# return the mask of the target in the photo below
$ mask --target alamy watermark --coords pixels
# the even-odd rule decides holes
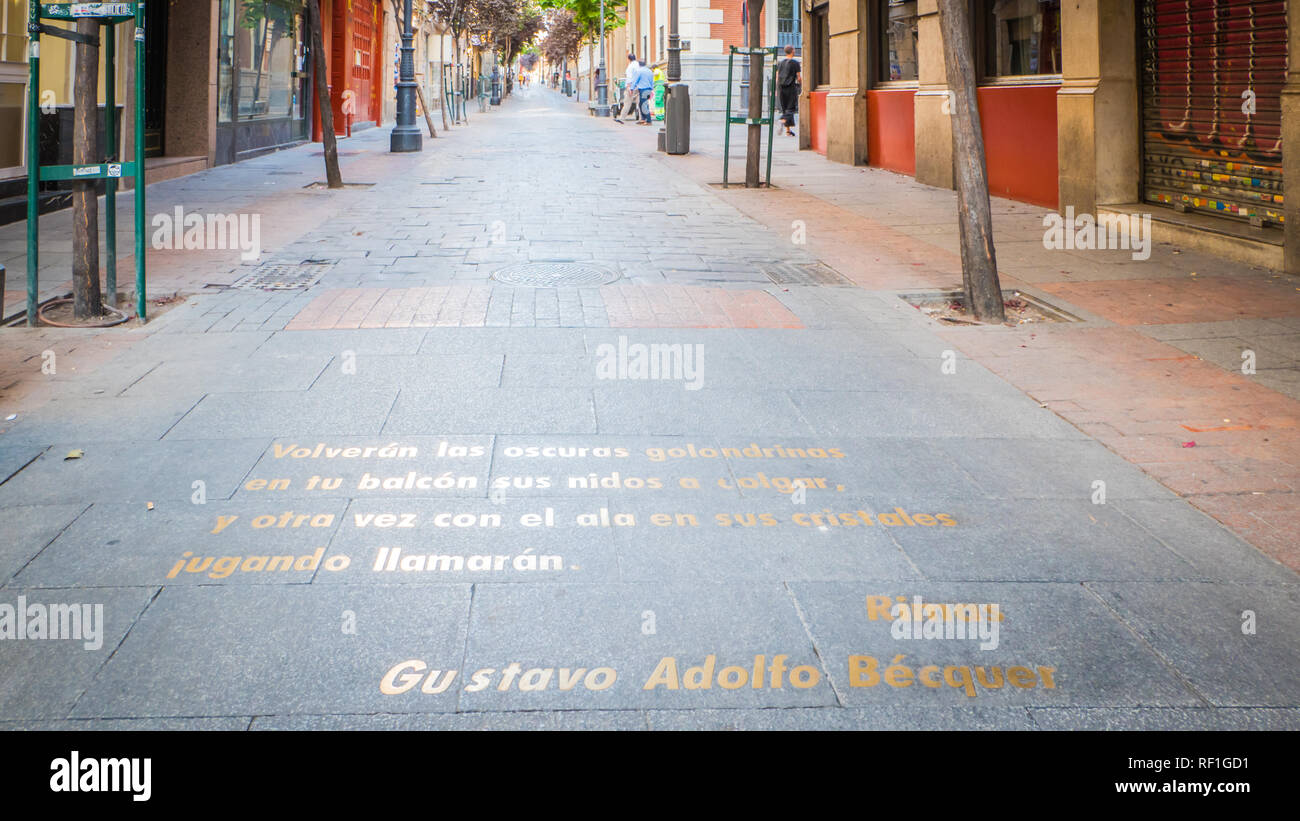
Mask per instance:
[[[1076,215],[1073,206],[1067,206],[1064,216],[1055,212],[1046,214],[1043,219],[1045,231],[1043,241],[1044,248],[1058,250],[1131,250],[1133,260],[1148,260],[1151,254],[1151,214],[1086,214]]]
[[[80,640],[86,650],[98,650],[103,646],[104,604],[57,603],[49,604],[27,602],[26,596],[19,595],[16,605],[0,601],[0,640]]]
[[[241,250],[241,259],[247,261],[257,260],[261,255],[261,214],[186,213],[182,206],[176,206],[174,214],[160,213],[153,217],[152,224],[155,229],[152,239],[152,247],[156,250]]]
[[[617,344],[603,343],[596,348],[596,375],[598,379],[639,380],[669,380],[684,381],[686,390],[697,390],[702,387],[703,375],[703,343],[671,343],[629,343],[626,336],[619,336]]]
[[[999,646],[1000,624],[1004,617],[997,603],[940,603],[926,602],[917,594],[909,600],[904,596],[898,596],[896,602],[891,602],[888,596],[867,596],[868,618],[873,621],[886,616],[891,622],[890,635],[896,640],[978,640],[981,650],[993,650]]]

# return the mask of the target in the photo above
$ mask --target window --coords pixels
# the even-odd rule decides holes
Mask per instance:
[[[878,78],[882,81],[916,81],[918,77],[918,16],[916,0],[878,0],[880,15],[878,19],[879,33],[879,57]]]
[[[0,61],[26,63],[27,38],[26,29],[28,12],[26,0],[0,0]]]
[[[27,4],[25,0],[0,0],[0,179],[23,174],[27,76]]]
[[[785,45],[791,45],[795,47],[796,53],[800,53],[801,46],[800,29],[800,3],[795,0],[778,0],[777,6],[778,14],[778,38],[777,45],[783,52]]]
[[[983,0],[982,26],[985,55],[985,76],[989,78],[1061,74],[1060,0]]]
[[[221,0],[219,26],[218,59],[218,111],[220,121],[302,117],[301,79],[305,72],[301,2],[294,0]]]

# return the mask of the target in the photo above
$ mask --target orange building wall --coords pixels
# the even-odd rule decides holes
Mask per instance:
[[[814,91],[809,93],[809,128],[812,148],[818,153],[825,155],[827,151],[826,102],[828,92],[820,92]]]
[[[893,90],[867,90],[868,122],[868,163],[872,166],[910,175],[915,175],[915,146],[914,89],[897,89]]]
[[[1057,98],[1059,85],[1009,87],[981,87],[977,91],[985,146],[991,194],[1056,209],[1059,203],[1058,181]]]

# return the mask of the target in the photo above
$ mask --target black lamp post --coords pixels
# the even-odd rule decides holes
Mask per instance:
[[[416,82],[414,76],[414,51],[412,19],[412,0],[404,0],[403,26],[401,34],[399,77],[396,87],[397,106],[396,123],[391,135],[390,150],[395,153],[418,152],[422,150],[422,135],[415,123]]]
[[[605,7],[604,0],[600,2],[600,46],[599,65],[597,73],[597,99],[594,112],[595,116],[606,117],[610,115],[610,107],[608,103],[608,91],[606,63],[606,46],[604,34],[605,22]]]

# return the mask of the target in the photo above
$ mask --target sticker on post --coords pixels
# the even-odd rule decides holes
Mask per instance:
[[[109,164],[107,167],[107,176],[110,178],[120,178],[122,175],[122,164]]]
[[[138,27],[135,29],[134,40],[137,42],[145,42],[145,31],[143,27]]]
[[[77,17],[131,16],[133,12],[129,3],[74,3],[71,7],[71,17]]]
[[[96,165],[94,166],[87,166],[77,167],[73,169],[73,176],[78,177],[99,175],[101,172],[101,166]]]

